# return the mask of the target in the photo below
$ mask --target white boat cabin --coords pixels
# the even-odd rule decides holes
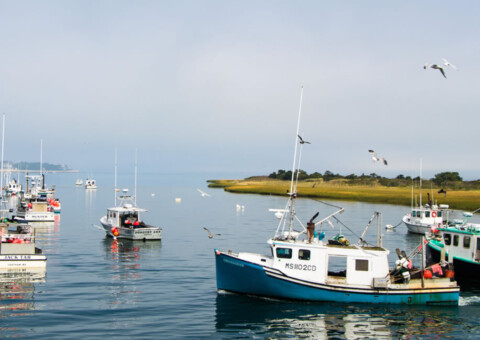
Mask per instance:
[[[143,223],[140,218],[140,212],[144,212],[147,210],[134,207],[132,204],[126,203],[124,205],[119,207],[115,207],[107,209],[107,223],[113,227],[133,228],[143,226]]]
[[[376,281],[384,282],[389,273],[388,255],[389,251],[380,247],[364,247],[353,245],[326,244],[317,240],[312,243],[305,241],[287,241],[269,240],[272,252],[269,265],[291,277],[319,284],[346,284],[356,286],[372,287]],[[267,259],[260,260],[266,264]]]
[[[423,206],[414,208],[412,209],[410,214],[405,217],[405,221],[412,224],[427,225],[439,225],[447,223],[448,219],[449,205],[444,205],[436,206],[438,205],[428,206],[428,205],[424,207]]]

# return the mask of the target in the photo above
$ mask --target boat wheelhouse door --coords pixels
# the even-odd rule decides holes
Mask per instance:
[[[480,261],[480,238],[477,237],[476,240],[476,244],[475,259],[473,260],[477,261]]]

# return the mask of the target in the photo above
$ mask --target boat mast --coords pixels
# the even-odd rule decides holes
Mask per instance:
[[[114,176],[114,206],[117,206],[116,201],[117,195],[116,197],[117,189],[117,148],[115,148],[115,159]]]
[[[41,149],[40,156],[40,177],[43,177],[43,139],[41,139],[40,148]],[[42,188],[43,186],[43,180],[42,182]],[[37,182],[37,186],[38,188],[38,184]]]
[[[137,156],[138,150],[136,147],[135,152],[135,170],[134,179],[135,183],[134,188],[134,201],[136,207],[137,203],[136,205],[137,193]]]
[[[297,123],[297,128],[295,138],[295,142],[294,155],[292,171],[292,178],[291,182],[290,195],[292,195],[296,189],[294,190],[293,186],[295,174],[296,164],[296,159],[298,144],[298,139],[300,123],[301,113],[303,94],[303,85],[301,88],[299,111]]]
[[[303,85],[301,89],[299,109],[297,124],[297,128],[295,138],[295,142],[294,157],[292,171],[291,186],[289,196],[290,194],[290,213],[289,230],[291,234],[293,227],[293,222],[295,215],[295,200],[297,192],[297,184],[293,185],[294,184],[295,174],[297,155],[298,144],[298,139],[300,124],[301,112],[303,96]]]
[[[422,205],[422,159],[420,159],[420,183],[419,181],[420,185],[420,208]]]
[[[2,140],[1,159],[1,170],[0,189],[0,198],[2,202],[2,206],[1,208],[2,212],[1,217],[2,217],[2,221],[3,223],[4,213],[5,209],[3,209],[3,185],[4,165],[4,144],[5,124],[5,114],[3,114],[2,131]]]

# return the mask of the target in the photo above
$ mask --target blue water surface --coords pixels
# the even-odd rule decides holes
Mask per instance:
[[[0,336],[4,338],[39,339],[98,338],[129,339],[264,339],[329,338],[333,339],[402,338],[480,338],[480,294],[474,286],[461,293],[460,306],[454,307],[398,306],[293,302],[263,299],[216,292],[214,249],[270,253],[266,241],[275,231],[278,221],[268,208],[283,208],[287,201],[283,197],[237,194],[229,194],[220,189],[208,189],[205,180],[217,176],[201,174],[138,174],[137,204],[149,211],[143,215],[145,222],[163,227],[163,240],[147,242],[112,241],[98,227],[100,218],[114,202],[114,178],[113,174],[96,174],[98,189],[90,192],[74,184],[79,174],[46,174],[47,185],[55,185],[62,204],[62,211],[55,223],[37,226],[38,245],[48,255],[47,274],[43,280],[35,281],[9,279],[0,283]],[[397,225],[409,208],[352,202],[329,202],[345,207],[346,211],[340,217],[345,225],[337,224],[335,231],[330,227],[323,229],[329,237],[341,232],[353,243],[361,233],[375,210],[382,212],[381,230],[384,246],[392,250],[391,261],[396,260],[395,248],[405,249],[408,253],[420,243],[420,236],[408,234],[404,225],[399,225],[393,233],[385,231],[384,224]],[[297,203],[298,216],[306,222],[319,210],[321,216],[333,212],[334,208],[309,199],[299,199]],[[134,176],[130,174],[118,176],[119,188],[127,187],[134,193]],[[366,240],[376,243],[377,224],[373,222]],[[203,227],[221,235],[210,239]],[[197,187],[209,193],[211,197],[201,197]],[[237,205],[244,206],[244,210],[237,210]]]

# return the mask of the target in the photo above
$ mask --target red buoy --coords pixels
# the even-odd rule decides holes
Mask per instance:
[[[429,279],[433,277],[433,275],[431,271],[429,270],[424,270],[424,273],[423,271],[424,278]]]

